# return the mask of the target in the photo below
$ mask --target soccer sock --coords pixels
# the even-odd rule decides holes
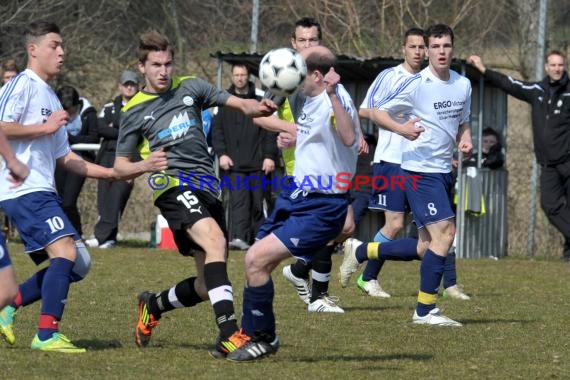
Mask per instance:
[[[453,252],[448,252],[447,256],[445,257],[443,277],[443,283],[444,289],[446,289],[457,284],[456,263],[456,256],[455,251],[451,251]]]
[[[377,260],[372,260],[368,261],[362,275],[362,279],[365,281],[376,280],[384,264],[385,260],[381,258]],[[385,243],[393,240],[388,238],[380,232],[382,231],[378,231],[374,237],[374,242]]]
[[[318,251],[312,263],[312,283],[311,298],[310,302],[314,302],[323,295],[328,294],[329,283],[331,274],[332,264],[331,256],[334,251],[335,247],[333,244],[322,248]]]
[[[402,239],[395,240],[391,242],[385,243],[380,244],[378,248],[378,258],[381,259],[395,261],[404,261],[421,260],[417,253],[418,239],[406,238]]]
[[[268,334],[271,340],[275,339],[276,331],[275,316],[273,311],[274,285],[271,277],[266,284],[258,287],[245,287],[244,292],[242,320],[242,327],[245,333],[249,336],[253,336],[255,331],[260,331]]]
[[[213,308],[216,319],[216,323],[221,333],[224,338],[231,336],[234,332],[238,331],[238,327],[234,309],[233,296],[233,290],[227,274],[227,264],[224,262],[212,262],[204,265],[204,276],[209,298]]]
[[[195,289],[195,285],[196,277],[191,277],[180,282],[171,288],[156,294],[154,297],[150,298],[148,306],[150,311],[156,319],[160,319],[163,313],[179,308],[190,307],[204,301],[198,294]]]
[[[33,275],[23,283],[19,285],[19,292],[21,301],[19,305],[17,305],[16,299],[12,305],[12,306],[16,307],[22,306],[26,306],[39,300],[42,298],[42,286],[46,272],[49,267],[46,267]]]
[[[421,317],[427,315],[430,311],[436,307],[438,289],[443,275],[444,267],[445,257],[439,256],[429,249],[428,249],[423,258],[420,267],[420,288],[418,293],[416,313]]]
[[[302,260],[298,260],[293,264],[291,266],[291,271],[294,276],[298,278],[301,278],[307,280],[309,279],[309,274],[311,269],[311,265],[307,263]]]
[[[386,260],[403,261],[419,260],[419,256],[417,254],[417,239],[406,238],[408,239],[400,239],[384,243],[380,243],[374,242],[361,244],[356,250],[356,257],[358,262],[362,262],[368,260],[377,260],[382,259]]]
[[[58,321],[61,320],[66,302],[70,284],[71,271],[75,262],[64,258],[58,257],[52,259],[45,273],[41,288],[41,297],[42,301],[40,318],[38,328],[38,339],[43,340],[50,339],[54,333],[58,331]]]

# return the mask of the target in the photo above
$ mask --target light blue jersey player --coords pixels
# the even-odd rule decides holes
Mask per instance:
[[[447,326],[462,326],[459,322],[442,315],[436,305],[437,295],[444,270],[446,257],[454,239],[455,231],[455,222],[450,200],[452,182],[451,163],[455,143],[459,140],[458,149],[468,156],[472,151],[471,131],[469,123],[471,100],[471,86],[469,80],[450,70],[454,38],[452,28],[441,24],[430,27],[427,31],[425,39],[429,65],[418,74],[409,78],[379,104],[372,117],[376,123],[409,139],[402,153],[402,168],[407,175],[421,176],[416,182],[405,181],[405,190],[415,222],[419,230],[419,240],[416,248],[405,239],[382,243],[370,243],[354,246],[352,251],[346,254],[341,269],[345,276],[349,277],[363,261],[406,250],[411,254],[415,251],[425,251],[420,270],[421,279],[417,307],[412,319],[414,323]],[[397,119],[397,115],[410,115],[404,124]]]
[[[307,97],[301,115],[298,119],[297,141],[295,151],[296,162],[294,172],[295,188],[288,192],[283,192],[276,201],[275,209],[258,233],[257,240],[247,253],[245,259],[247,285],[244,290],[242,329],[252,339],[247,344],[228,354],[227,359],[233,361],[251,361],[275,353],[279,347],[273,310],[274,287],[271,274],[278,264],[292,255],[297,258],[310,261],[315,252],[337,236],[343,228],[348,206],[347,192],[334,186],[317,186],[318,181],[341,172],[353,174],[356,168],[359,128],[357,112],[346,90],[339,84],[340,76],[332,69],[336,59],[330,50],[322,46],[315,46],[300,51],[307,64],[308,72],[302,90]]]
[[[62,210],[61,203],[55,189],[54,174],[56,163],[77,174],[87,177],[109,179],[113,178],[113,171],[87,162],[70,150],[64,126],[69,118],[48,82],[58,74],[63,63],[64,51],[59,29],[55,24],[41,21],[30,24],[25,33],[25,42],[28,55],[28,68],[0,89],[0,124],[17,158],[29,167],[31,173],[21,187],[11,188],[6,182],[0,181],[0,206],[14,223],[24,243],[26,253],[37,264],[49,259],[49,265],[35,274],[19,286],[19,291],[13,303],[0,311],[0,331],[9,344],[15,343],[12,326],[16,309],[41,300],[41,308],[37,333],[30,348],[45,351],[76,353],[86,352],[84,348],[76,347],[69,339],[59,332],[59,322],[62,317],[70,283],[83,279],[90,269],[90,256],[69,220]],[[0,176],[5,177],[10,169],[2,165]]]

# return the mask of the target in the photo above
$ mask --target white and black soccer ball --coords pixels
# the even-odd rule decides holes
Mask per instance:
[[[269,51],[262,59],[259,68],[259,76],[261,83],[275,95],[284,96],[290,95],[296,91],[303,82],[306,76],[307,72],[305,61],[298,52],[290,48],[279,48]]]

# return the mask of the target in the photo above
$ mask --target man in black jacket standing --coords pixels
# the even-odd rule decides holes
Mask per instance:
[[[94,229],[94,238],[86,240],[87,246],[105,249],[114,247],[116,243],[120,218],[125,208],[133,187],[133,180],[121,181],[99,180],[97,194],[98,220]],[[95,162],[102,166],[112,168],[114,164],[117,140],[119,131],[121,109],[139,90],[139,77],[135,72],[127,70],[122,73],[119,82],[120,95],[111,102],[105,104],[99,115],[98,124],[98,133],[102,139],[101,146]]]
[[[488,81],[515,97],[530,104],[532,108],[532,122],[535,154],[538,163],[541,167],[540,183],[541,189],[541,205],[550,222],[564,235],[565,241],[563,255],[563,261],[570,262],[570,84],[567,72],[565,69],[566,59],[562,51],[552,50],[545,57],[545,70],[547,75],[541,82],[523,82],[486,68],[479,56],[471,56],[467,61],[480,71]]]
[[[225,107],[220,108],[212,123],[212,143],[214,151],[219,159],[219,166],[222,171],[221,175],[227,175],[231,185],[229,193],[229,230],[231,234],[229,244],[230,248],[242,250],[247,250],[252,242],[255,232],[264,219],[263,210],[263,201],[265,193],[262,182],[262,176],[266,176],[274,171],[278,151],[276,143],[276,135],[259,128],[254,128],[252,119],[233,109]],[[227,91],[231,94],[243,98],[260,99],[256,96],[254,83],[249,81],[249,70],[244,64],[233,64],[231,71],[232,84]],[[244,182],[247,176],[254,177]]]

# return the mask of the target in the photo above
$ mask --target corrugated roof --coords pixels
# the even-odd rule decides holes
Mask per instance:
[[[392,67],[402,62],[401,58],[384,57],[362,58],[343,55],[337,55],[338,63],[336,68],[344,82],[357,82],[361,81],[368,82],[372,82],[379,72],[387,68]],[[245,64],[253,75],[258,76],[258,65],[265,54],[259,53],[251,53],[243,52],[239,53],[218,51],[209,55],[212,57],[218,59],[230,64],[239,63]],[[463,60],[453,59],[452,68],[459,72],[466,71],[466,76],[472,80],[479,79],[480,75],[478,71],[473,68]]]

